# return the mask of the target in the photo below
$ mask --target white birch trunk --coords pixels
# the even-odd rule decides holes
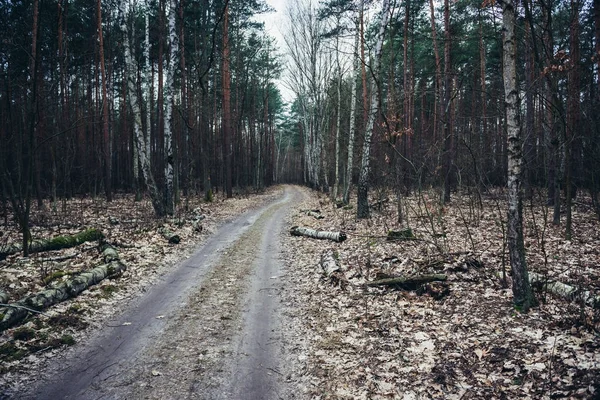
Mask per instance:
[[[535,303],[531,288],[526,265],[522,221],[522,191],[521,184],[522,162],[522,143],[516,68],[516,44],[515,40],[516,20],[516,7],[515,0],[503,0],[502,5],[504,40],[503,45],[503,75],[505,94],[508,147],[508,242],[513,282],[514,305],[526,312]]]
[[[121,16],[121,27],[125,36],[123,42],[126,66],[126,73],[129,101],[132,110],[135,144],[144,180],[150,194],[154,210],[157,216],[163,216],[165,213],[164,206],[161,200],[159,192],[152,173],[150,154],[141,128],[142,122],[140,102],[138,97],[135,79],[135,74],[131,72],[136,70],[136,66],[132,57],[130,47],[128,26],[126,22],[125,3],[120,1],[119,8]]]
[[[335,173],[333,193],[333,199],[336,200],[338,195],[340,182],[339,176],[340,164],[340,135],[341,113],[341,96],[342,74],[339,58],[339,39],[340,38],[336,37],[336,59],[338,72],[337,93],[337,112],[336,123],[335,144],[336,148],[335,157]]]
[[[173,112],[174,75],[177,63],[178,37],[175,24],[176,10],[175,0],[170,0],[167,7],[168,29],[168,40],[170,45],[169,56],[169,60],[166,73],[165,94],[165,118],[164,141],[165,169],[165,205],[167,214],[173,215],[174,211],[174,191],[173,193],[174,171],[173,138]]]
[[[356,126],[355,122],[357,82],[357,78],[359,74],[359,55],[360,21],[360,17],[357,15],[356,22],[356,30],[353,60],[353,69],[351,89],[350,121],[350,127],[348,147],[348,156],[345,180],[343,200],[345,204],[349,203],[351,185],[352,181],[353,165],[354,147]],[[364,6],[364,0],[361,0],[361,10]]]
[[[370,169],[370,153],[375,119],[378,113],[378,92],[376,79],[372,77],[372,84],[370,96],[370,112],[365,132],[365,136],[363,148],[361,164],[358,187],[357,206],[357,218],[368,218],[369,214],[368,197],[368,184]],[[373,58],[372,72],[377,75],[380,69],[380,62],[384,38],[389,16],[389,0],[384,0],[382,8],[383,15]]]
[[[150,60],[150,47],[149,24],[149,14],[150,8],[148,4],[145,17],[145,40],[144,55],[146,67],[145,79],[147,95],[146,100],[146,130],[144,140],[144,144],[148,155],[151,154],[151,115],[153,95],[151,79],[152,81],[152,72]]]

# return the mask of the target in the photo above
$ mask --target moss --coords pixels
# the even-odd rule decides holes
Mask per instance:
[[[16,340],[20,340],[25,341],[33,339],[36,335],[35,331],[32,329],[27,327],[23,327],[18,329],[13,332],[13,338]]]
[[[27,351],[23,349],[18,348],[13,342],[8,342],[0,346],[0,360],[7,362],[19,360],[27,355]]]
[[[43,281],[44,285],[47,285],[55,280],[59,279],[66,275],[71,275],[71,273],[70,272],[66,272],[62,270],[58,270],[49,275],[44,278],[43,277]]]
[[[61,344],[70,346],[75,344],[76,342],[74,338],[70,335],[62,335],[60,339]]]
[[[102,297],[106,298],[110,298],[114,293],[118,292],[119,288],[117,286],[113,285],[105,285],[100,288],[102,293]]]

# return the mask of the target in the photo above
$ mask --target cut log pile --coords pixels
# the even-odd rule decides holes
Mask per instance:
[[[47,251],[58,250],[77,246],[85,242],[100,240],[104,238],[104,235],[97,229],[91,228],[71,236],[60,236],[50,239],[35,240],[30,243],[29,248],[29,253],[35,253]],[[0,260],[4,260],[7,256],[18,253],[23,251],[23,245],[14,243],[16,244],[8,244],[0,247]]]
[[[336,242],[342,242],[347,239],[347,235],[343,232],[339,231],[337,232],[323,231],[318,231],[307,227],[293,226],[290,231],[291,235],[296,236],[304,236],[316,239],[326,240],[330,240]]]
[[[32,313],[39,313],[51,306],[76,296],[88,288],[99,283],[106,278],[114,277],[119,275],[127,269],[126,265],[120,261],[117,251],[109,245],[105,245],[102,251],[103,264],[92,269],[81,273],[74,277],[60,283],[53,287],[28,296],[14,303],[5,304],[7,299],[6,297],[2,303],[2,307],[6,310],[0,313],[0,332],[1,332],[25,320]]]

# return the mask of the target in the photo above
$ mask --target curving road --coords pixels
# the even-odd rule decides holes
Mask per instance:
[[[287,339],[286,328],[282,325],[278,296],[282,283],[279,243],[286,215],[303,199],[302,191],[293,187],[286,187],[281,199],[244,214],[224,225],[192,256],[179,264],[148,292],[128,307],[127,311],[75,351],[74,355],[46,374],[39,385],[26,394],[20,394],[17,398],[58,399],[292,399],[296,394],[284,383],[293,364],[286,350]]]

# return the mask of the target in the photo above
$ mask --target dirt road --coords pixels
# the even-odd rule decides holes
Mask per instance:
[[[192,256],[178,265],[145,295],[127,307],[127,311],[75,351],[69,359],[57,360],[38,386],[19,398],[54,399],[287,399],[296,397],[285,381],[293,365],[286,348],[290,336],[281,320],[278,297],[282,284],[281,262],[279,256],[279,236],[284,227],[285,216],[302,198],[302,191],[288,186],[280,200],[243,215],[224,225]]]

